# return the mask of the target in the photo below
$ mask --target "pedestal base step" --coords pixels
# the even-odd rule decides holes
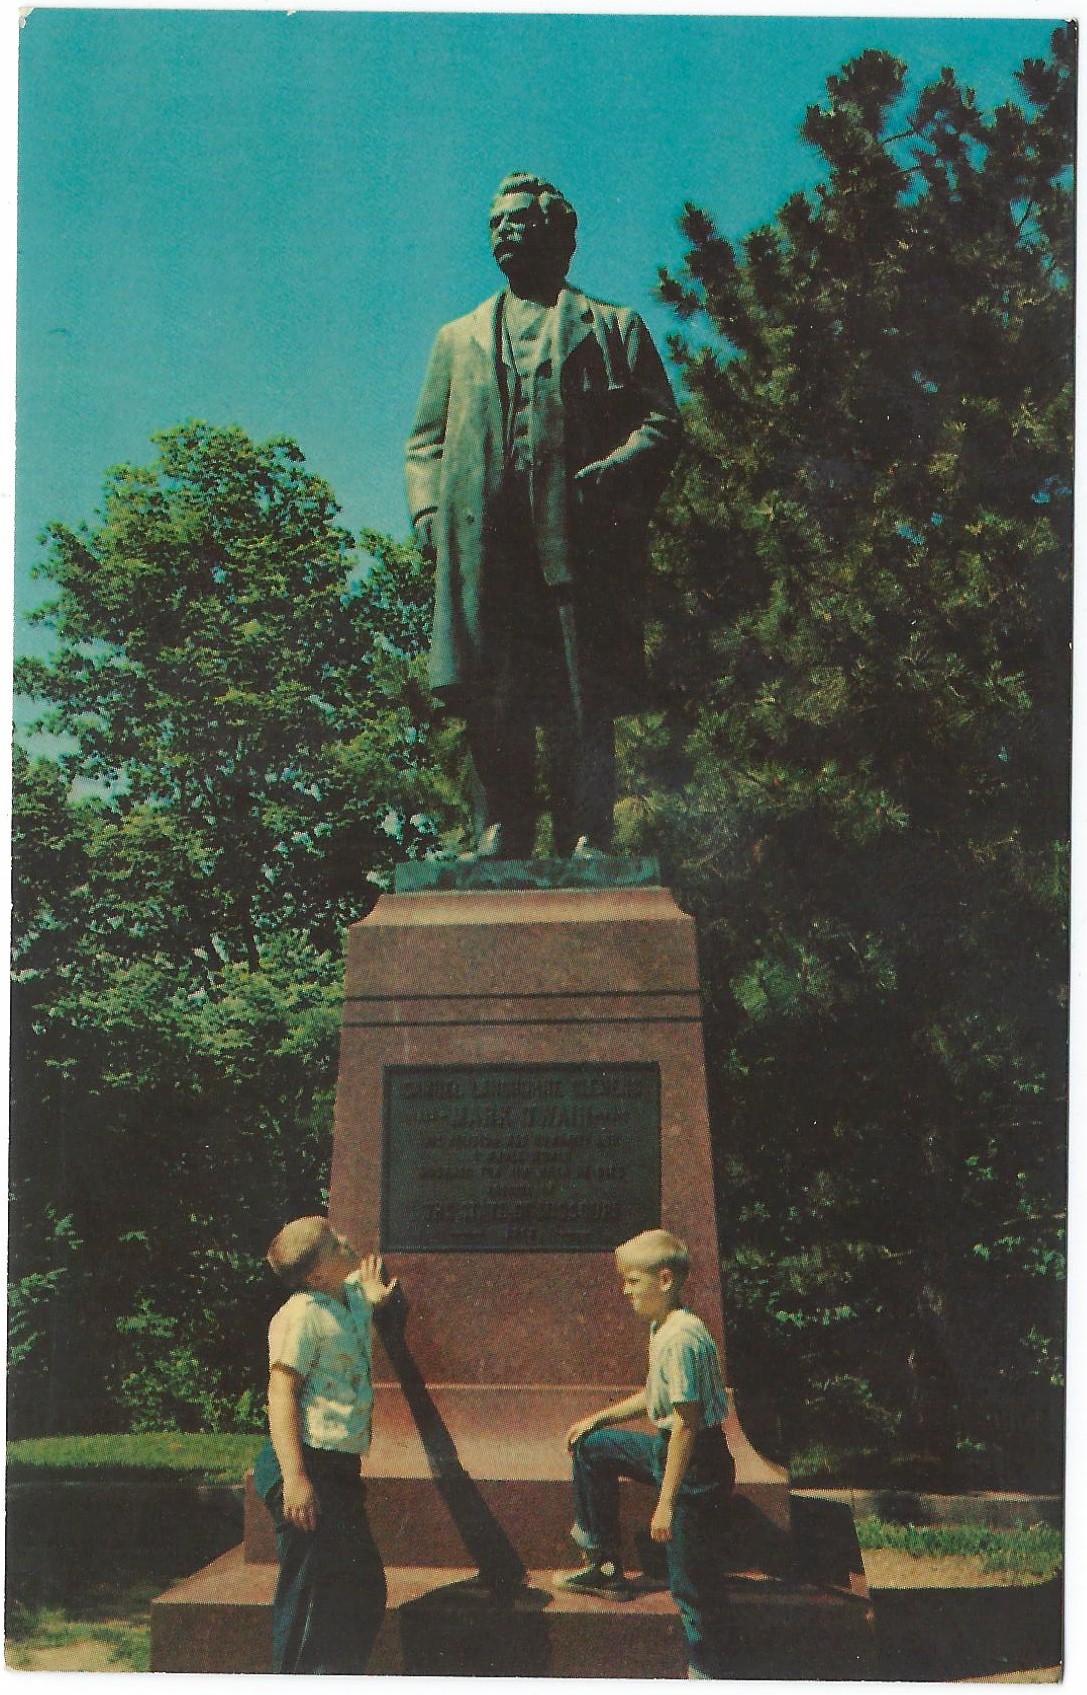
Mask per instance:
[[[389,1567],[389,1608],[367,1670],[374,1674],[588,1677],[685,1677],[686,1660],[682,1627],[666,1589],[642,1579],[631,1601],[615,1602],[553,1590],[550,1571],[531,1571],[522,1586],[498,1598],[479,1586],[475,1571],[466,1568]],[[874,1675],[872,1616],[867,1596],[754,1577],[727,1582],[734,1626],[731,1676],[735,1677],[853,1679]],[[151,1670],[204,1673],[268,1673],[271,1668],[271,1606],[277,1567],[245,1561],[239,1546],[159,1597],[151,1606]]]
[[[525,1385],[413,1385],[410,1396],[391,1383],[375,1385],[374,1441],[363,1467],[368,1486],[367,1512],[379,1547],[389,1566],[483,1567],[489,1571],[507,1565],[511,1549],[530,1569],[562,1565],[573,1556],[569,1534],[573,1509],[570,1459],[564,1435],[575,1418],[638,1392],[639,1384]],[[730,1417],[723,1428],[736,1465],[737,1496],[730,1555],[742,1570],[755,1567],[784,1577],[791,1526],[787,1474],[757,1455],[742,1431],[730,1390]],[[272,1519],[248,1479],[245,1511],[245,1545],[249,1561],[274,1563],[276,1556]],[[642,1563],[633,1526],[649,1517],[636,1508],[623,1516],[624,1542],[619,1552],[629,1570]]]

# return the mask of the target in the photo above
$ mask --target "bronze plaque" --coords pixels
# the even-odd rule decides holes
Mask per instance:
[[[605,1251],[660,1220],[660,1078],[658,1065],[645,1063],[585,1064],[387,1067],[385,1073],[382,1249],[388,1252],[540,1251]]]

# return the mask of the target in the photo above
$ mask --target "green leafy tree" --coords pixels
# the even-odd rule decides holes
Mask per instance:
[[[259,1255],[282,1217],[321,1205],[329,1152],[344,927],[371,907],[395,859],[422,852],[459,819],[458,755],[448,729],[433,724],[422,670],[431,583],[418,553],[368,532],[357,552],[328,490],[289,440],[254,445],[241,431],[191,423],[158,436],[155,464],[111,471],[97,522],[79,529],[51,526],[44,572],[58,590],[37,616],[57,639],[52,657],[21,662],[16,683],[46,706],[38,724],[64,738],[65,753],[16,765],[14,1212],[18,1220],[62,1219],[79,1243],[47,1325],[36,1320],[12,1387],[15,1423],[57,1428],[247,1422],[261,1375],[260,1311],[269,1294]],[[57,1228],[19,1231],[12,1271],[38,1316],[58,1265]]]
[[[942,1459],[980,1452],[990,1470],[1057,1461],[1062,1262],[1072,376],[1071,223],[1074,31],[1056,32],[1051,59],[1023,67],[1023,101],[985,115],[950,70],[909,103],[903,64],[869,51],[829,79],[826,103],[809,109],[802,133],[824,158],[827,176],[813,195],[793,195],[770,224],[733,243],[696,207],[685,211],[686,264],[660,287],[688,327],[673,345],[689,390],[687,452],[660,514],[654,663],[665,710],[629,733],[625,840],[661,842],[673,878],[701,922],[736,1373],[765,1408],[776,1403],[783,1445],[863,1438],[885,1456],[891,1443]]]
[[[169,905],[148,904],[145,939],[185,934],[213,971],[239,957],[255,965],[261,937],[287,924],[330,943],[366,894],[368,874],[388,866],[393,843],[408,853],[435,836],[434,812],[450,811],[451,794],[431,777],[426,753],[431,727],[426,695],[417,682],[420,619],[430,590],[416,555],[370,535],[379,557],[365,572],[326,483],[309,471],[297,446],[286,439],[255,445],[240,431],[195,423],[156,436],[160,457],[147,469],[122,466],[109,474],[102,511],[94,527],[50,526],[44,572],[60,591],[32,616],[58,638],[54,657],[20,662],[16,687],[50,703],[38,726],[72,738],[75,749],[58,760],[64,775],[97,785],[115,798],[111,874],[124,883],[148,860],[168,859]],[[373,770],[372,745],[395,728],[403,745],[389,750],[379,788],[358,785],[359,773]],[[395,620],[388,613],[394,594],[404,598]]]

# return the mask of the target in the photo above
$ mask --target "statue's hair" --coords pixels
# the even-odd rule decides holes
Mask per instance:
[[[677,1285],[681,1285],[689,1273],[690,1257],[686,1244],[676,1236],[660,1227],[643,1232],[620,1245],[615,1251],[615,1260],[620,1271],[638,1269],[652,1272],[662,1269],[670,1269]]]
[[[333,1233],[327,1218],[320,1216],[307,1216],[290,1221],[278,1233],[267,1250],[266,1259],[279,1278],[293,1290],[303,1289],[307,1277],[320,1255],[322,1249]]]
[[[561,255],[567,264],[576,247],[577,215],[572,205],[554,184],[533,172],[515,171],[504,177],[494,196],[495,201],[506,195],[526,193],[534,196],[539,204],[557,256]]]

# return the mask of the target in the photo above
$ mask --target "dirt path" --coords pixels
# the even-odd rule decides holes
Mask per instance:
[[[5,1663],[12,1670],[59,1672],[97,1672],[120,1673],[136,1670],[127,1654],[118,1652],[118,1637],[131,1643],[133,1636],[149,1636],[149,1623],[145,1612],[124,1617],[97,1620],[94,1624],[80,1625],[77,1620],[63,1625],[64,1642],[18,1639],[6,1641]]]
[[[74,1672],[119,1673],[133,1670],[133,1666],[115,1661],[110,1645],[93,1640],[81,1638],[59,1646],[33,1647],[21,1644],[8,1644],[7,1664],[10,1669],[61,1673]]]
[[[985,1570],[981,1555],[916,1556],[893,1549],[863,1549],[862,1558],[870,1586],[875,1589],[954,1588],[1015,1588],[1032,1586],[1043,1580],[1013,1572]]]

